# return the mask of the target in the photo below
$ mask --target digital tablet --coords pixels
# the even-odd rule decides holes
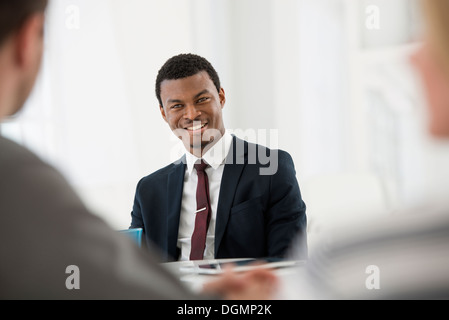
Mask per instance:
[[[194,267],[194,272],[200,274],[219,274],[223,272],[228,267],[232,267],[234,271],[238,272],[241,271],[247,271],[259,268],[275,268],[290,267],[298,265],[299,261],[286,260],[274,259],[241,259],[243,260],[229,261],[210,261],[206,263],[200,263]]]

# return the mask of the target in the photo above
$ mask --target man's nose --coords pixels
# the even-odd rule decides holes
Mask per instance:
[[[187,104],[185,108],[184,118],[188,119],[193,121],[194,120],[200,115],[201,115],[201,112],[192,104]]]

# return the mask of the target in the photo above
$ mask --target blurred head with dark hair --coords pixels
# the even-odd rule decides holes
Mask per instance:
[[[0,45],[2,44],[5,38],[13,32],[19,29],[29,16],[37,12],[43,12],[46,8],[48,0],[0,0]]]
[[[44,12],[47,6],[47,0],[0,0],[0,120],[6,116],[15,114],[22,107],[29,95],[34,85],[40,67],[43,49]]]

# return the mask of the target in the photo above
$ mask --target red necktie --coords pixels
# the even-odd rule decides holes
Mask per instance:
[[[209,224],[211,213],[209,194],[209,187],[208,178],[205,170],[208,165],[202,159],[200,163],[193,165],[197,171],[198,180],[196,196],[197,200],[197,208],[195,220],[195,228],[191,240],[191,247],[190,260],[202,260],[204,255],[207,231]]]

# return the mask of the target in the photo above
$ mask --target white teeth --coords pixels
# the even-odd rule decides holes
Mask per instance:
[[[205,124],[201,125],[202,124],[194,126],[193,126],[187,129],[193,131],[198,130],[205,126]]]

